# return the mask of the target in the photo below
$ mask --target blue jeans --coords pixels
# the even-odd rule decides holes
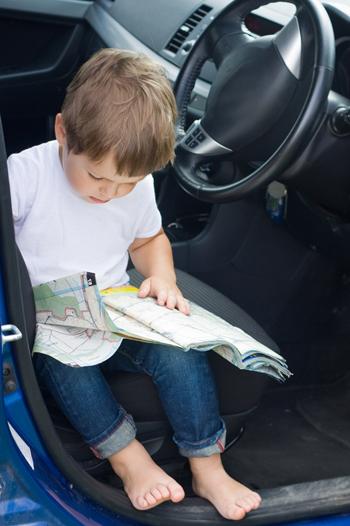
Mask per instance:
[[[192,350],[185,352],[174,347],[123,340],[121,346],[113,356],[100,365],[81,367],[72,367],[64,364],[47,355],[39,353],[34,354],[34,363],[40,385],[48,389],[74,428],[79,432],[98,458],[107,458],[128,445],[136,437],[136,428],[132,418],[116,400],[103,374],[103,370],[114,371],[141,372],[151,376],[169,421],[174,431],[173,439],[183,456],[207,456],[224,451],[226,433],[224,423],[220,417],[215,384],[208,361],[207,353]],[[143,394],[135,392],[135,397]]]

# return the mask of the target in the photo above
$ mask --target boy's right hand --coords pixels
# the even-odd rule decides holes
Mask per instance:
[[[148,296],[153,297],[157,300],[157,303],[171,309],[177,308],[181,312],[186,315],[190,315],[190,309],[188,301],[183,296],[180,290],[173,281],[169,281],[163,278],[155,276],[151,276],[143,281],[140,287],[138,295],[139,297],[144,298]]]

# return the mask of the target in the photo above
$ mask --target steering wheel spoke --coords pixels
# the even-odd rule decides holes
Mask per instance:
[[[206,131],[203,127],[200,120],[195,120],[186,132],[179,145],[184,149],[193,154],[208,157],[226,155],[232,153],[231,149],[224,146],[213,139]]]
[[[294,77],[299,80],[301,76],[301,70],[302,40],[300,27],[298,18],[294,16],[285,27],[280,30],[274,37],[274,43],[285,65]]]

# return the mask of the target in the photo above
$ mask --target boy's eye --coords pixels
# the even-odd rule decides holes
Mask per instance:
[[[89,172],[88,171],[89,176],[95,180],[100,180],[100,178],[96,177],[92,174]]]

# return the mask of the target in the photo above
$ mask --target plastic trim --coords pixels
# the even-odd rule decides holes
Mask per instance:
[[[90,0],[32,0],[0,0],[0,10],[7,10],[24,12],[54,16],[58,16],[66,18],[83,19],[88,9],[94,2]]]
[[[92,28],[100,37],[107,46],[132,50],[138,52],[144,53],[162,65],[165,69],[170,80],[174,83],[179,73],[179,68],[170,62],[166,60],[157,54],[132,35],[99,5],[93,4],[86,14],[86,19]],[[203,97],[207,98],[210,88],[210,84],[199,79],[196,83],[195,88],[195,93]]]

